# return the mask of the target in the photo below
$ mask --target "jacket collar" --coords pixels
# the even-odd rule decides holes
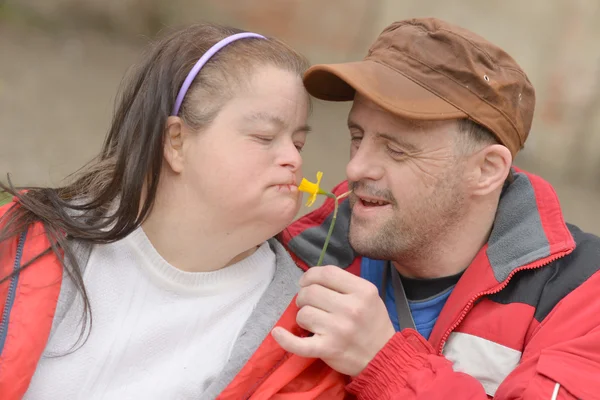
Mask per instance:
[[[536,263],[543,263],[563,253],[572,251],[575,247],[575,242],[565,223],[556,193],[549,183],[534,175],[516,170],[514,181],[505,188],[501,197],[494,224],[487,244],[486,255],[496,281],[501,282],[507,279],[516,269]]]

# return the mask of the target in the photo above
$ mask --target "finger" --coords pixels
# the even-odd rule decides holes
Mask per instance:
[[[319,343],[320,338],[316,336],[306,337],[303,338],[296,336],[282,327],[275,327],[271,333],[276,342],[286,351],[303,357],[312,358],[320,358]]]
[[[302,287],[299,291],[296,299],[296,303],[300,309],[305,306],[311,306],[327,312],[334,312],[340,310],[340,305],[345,303],[344,295],[328,288],[317,284],[314,284],[306,287]]]
[[[305,272],[300,280],[300,286],[304,287],[316,284],[323,286],[342,294],[349,294],[362,291],[367,285],[373,285],[364,279],[333,265],[329,265],[327,266],[310,268],[307,272]]]
[[[315,334],[324,334],[328,332],[333,319],[331,314],[311,306],[304,306],[297,312],[296,321],[299,326]]]

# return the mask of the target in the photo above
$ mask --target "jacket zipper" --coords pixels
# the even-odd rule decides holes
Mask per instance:
[[[2,354],[8,330],[8,326],[10,318],[10,314],[15,298],[19,275],[17,272],[10,280],[9,288],[0,323],[0,355]],[[19,237],[13,271],[14,272],[18,270],[21,264],[21,260],[26,236],[27,232],[23,232]]]
[[[547,265],[557,260],[566,256],[574,250],[572,249],[560,252],[555,255],[543,260],[539,262],[529,264],[529,265],[514,269],[502,283],[493,289],[477,293],[467,304],[463,309],[462,313],[456,321],[444,334],[438,348],[438,355],[442,356],[444,346],[450,334],[458,327],[472,307],[475,301],[484,296],[498,293],[506,287],[515,274],[521,271],[539,268]]]

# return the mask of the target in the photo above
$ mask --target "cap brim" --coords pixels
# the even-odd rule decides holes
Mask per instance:
[[[316,65],[308,69],[304,76],[304,83],[307,90],[311,95],[322,100],[335,101],[353,101],[356,91],[388,112],[410,119],[423,120],[445,120],[463,118],[468,117],[465,113],[427,89],[400,73],[382,64],[368,60],[356,62],[339,64],[328,64]]]

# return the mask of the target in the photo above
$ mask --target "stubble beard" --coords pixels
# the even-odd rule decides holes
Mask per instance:
[[[350,244],[357,253],[372,259],[395,261],[401,263],[419,264],[423,261],[431,258],[436,251],[442,237],[446,235],[462,221],[467,211],[466,199],[460,183],[446,178],[440,186],[424,199],[416,199],[410,204],[403,206],[395,202],[392,206],[393,215],[380,223],[363,220],[351,214],[349,233]],[[349,201],[352,209],[357,199],[353,196]]]

